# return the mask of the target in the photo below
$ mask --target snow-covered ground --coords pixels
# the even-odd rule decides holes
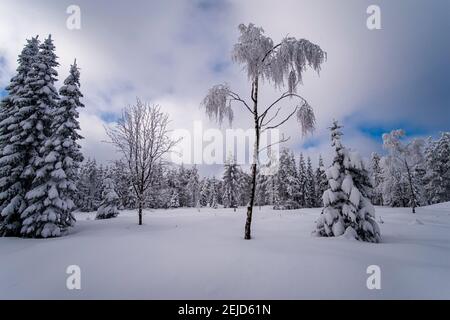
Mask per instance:
[[[343,239],[317,238],[310,236],[320,209],[310,209],[280,212],[265,208],[256,211],[253,227],[254,241],[243,241],[244,208],[235,213],[231,210],[189,209],[147,211],[144,218],[145,226],[138,227],[136,212],[124,211],[115,220],[93,221],[94,214],[78,214],[78,224],[67,237],[43,240],[0,238],[0,298],[55,298],[59,299],[100,298],[197,299],[268,299],[353,298],[359,299],[424,298],[450,299],[450,203],[418,209],[418,213],[414,215],[407,209],[377,208],[377,220],[380,215],[384,223],[380,225],[383,237],[382,244],[369,244]],[[81,269],[81,290],[67,290],[66,285],[66,267],[77,264]],[[367,290],[367,268],[370,264],[381,267],[381,290]]]

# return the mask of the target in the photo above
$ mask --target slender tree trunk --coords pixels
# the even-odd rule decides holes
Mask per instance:
[[[411,200],[412,209],[412,213],[416,213],[416,207],[417,203],[416,196],[414,190],[411,173],[410,170],[409,166],[406,160],[405,159],[405,164],[407,171],[409,184]]]
[[[139,221],[139,225],[140,227],[143,223],[142,219],[143,205],[143,201],[142,199],[143,195],[141,194],[139,198],[138,205],[138,211]]]
[[[256,188],[257,165],[259,157],[260,132],[260,128],[258,116],[258,78],[256,78],[253,83],[252,98],[254,102],[254,109],[255,131],[255,139],[253,159],[253,163],[251,169],[251,179],[252,183],[251,190],[250,201],[247,210],[247,217],[245,227],[245,239],[250,241],[251,237],[251,230],[252,216],[255,199]]]

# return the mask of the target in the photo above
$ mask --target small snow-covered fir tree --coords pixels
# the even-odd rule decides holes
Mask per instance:
[[[22,178],[22,174],[28,157],[24,139],[28,136],[22,131],[23,111],[30,107],[31,98],[26,87],[27,76],[36,60],[39,49],[39,42],[37,37],[27,40],[27,43],[19,56],[17,72],[6,89],[8,95],[0,102],[0,236],[19,236],[22,224],[21,215],[26,206],[25,197],[26,187]]]
[[[263,206],[267,204],[268,200],[268,194],[267,190],[268,184],[268,176],[265,175],[260,172],[258,172],[257,177],[256,191],[256,195],[255,204],[258,206]]]
[[[21,216],[22,222],[21,235],[25,237],[48,237],[59,236],[73,223],[72,219],[65,214],[61,214],[56,208],[60,208],[64,211],[69,210],[70,202],[60,198],[57,182],[49,184],[50,178],[63,181],[68,177],[62,168],[62,163],[58,161],[58,152],[48,152],[48,140],[52,135],[52,114],[58,106],[59,96],[58,92],[54,86],[58,74],[54,68],[58,66],[55,49],[50,35],[40,46],[39,51],[26,80],[26,96],[30,98],[30,105],[20,110],[24,120],[21,125],[23,131],[21,138],[27,150],[28,160],[22,175],[27,191],[26,196],[27,206]],[[62,187],[67,188],[67,184],[61,183]]]
[[[306,208],[313,208],[315,207],[317,203],[316,194],[316,190],[315,185],[316,185],[314,173],[311,160],[308,156],[307,160],[306,173],[305,203]]]
[[[97,211],[96,219],[99,220],[104,219],[108,219],[117,217],[119,213],[118,208],[120,201],[118,194],[115,190],[115,186],[114,181],[110,178],[106,178],[103,182],[103,199],[101,204]]]
[[[307,205],[307,201],[306,197],[307,191],[307,171],[305,161],[303,154],[304,153],[301,153],[299,158],[298,177],[298,190],[299,188],[298,196],[298,200],[300,207],[306,207]]]
[[[81,165],[81,169],[79,171],[79,178],[77,183],[77,187],[78,193],[76,204],[79,209],[84,212],[89,212],[97,210],[102,198],[102,183],[104,178],[100,169],[97,164],[95,159],[88,159]]]
[[[332,146],[334,149],[334,157],[332,166],[326,172],[329,184],[329,189],[324,192],[323,199],[325,208],[318,220],[316,229],[314,233],[319,236],[326,237],[335,237],[344,235],[347,237],[369,242],[381,242],[380,230],[375,220],[375,211],[370,201],[371,193],[371,186],[369,176],[359,155],[355,152],[351,152],[344,147],[341,142],[342,132],[338,122],[334,121],[331,130]]]
[[[321,207],[323,206],[323,202],[322,197],[324,193],[328,188],[328,182],[325,171],[325,168],[322,156],[321,155],[319,156],[318,167],[315,172],[316,192],[316,201],[317,199],[316,205],[317,207]]]
[[[267,204],[275,206],[279,203],[278,194],[278,186],[279,182],[277,174],[272,174],[267,176],[266,175],[266,180],[265,185],[266,183],[267,197]]]
[[[223,204],[225,208],[236,208],[239,203],[239,198],[241,186],[240,187],[241,179],[240,181],[241,174],[239,166],[234,160],[231,155],[226,162],[224,167],[223,180]]]
[[[177,179],[176,171],[163,165],[162,163],[157,163],[153,171],[153,180],[150,189],[146,191],[145,196],[145,206],[149,208],[170,208],[170,201],[174,190],[179,190],[179,187]],[[132,200],[134,204],[134,208],[138,208],[138,204],[136,195],[131,187],[132,194],[130,194]],[[129,171],[127,170],[127,171],[129,175]]]
[[[180,207],[178,191],[175,189],[174,189],[170,199],[169,208],[178,208]]]
[[[250,190],[249,186],[251,185],[251,176],[242,170],[241,169],[237,172],[239,173],[239,177],[238,182],[239,180],[238,201],[238,205],[241,206],[246,206],[250,200]]]
[[[188,207],[190,202],[189,192],[188,191],[187,186],[189,182],[190,174],[189,176],[189,171],[185,169],[183,164],[179,167],[178,173],[174,179],[176,180],[180,202],[180,206],[183,207]]]
[[[199,178],[198,170],[195,165],[189,172],[188,177],[189,175],[188,182],[186,188],[186,192],[188,196],[188,201],[187,206],[190,207],[196,207],[197,204],[199,200],[200,185]]]
[[[206,207],[209,205],[210,193],[210,187],[211,189],[210,183],[211,183],[210,179],[206,178],[205,177],[201,183],[199,199],[199,203],[201,207]]]
[[[218,182],[216,178],[214,176],[209,185],[210,186],[209,197],[209,206],[214,209],[217,209],[219,204],[219,197]]]
[[[295,161],[294,154],[287,149],[288,148],[283,148],[280,155],[279,164],[279,169],[276,175],[277,177],[276,189],[277,195],[277,201],[275,204],[274,208],[280,210],[286,210],[295,209],[299,208],[299,199],[301,195],[300,182],[297,170]]]

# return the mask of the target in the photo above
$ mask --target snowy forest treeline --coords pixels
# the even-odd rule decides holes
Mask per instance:
[[[208,207],[213,208],[220,206],[227,208],[234,208],[247,205],[249,200],[250,175],[230,157],[223,168],[223,175],[202,178],[196,166],[188,168],[184,166],[159,165],[156,171],[154,182],[146,196],[145,208],[151,208]],[[258,175],[256,206],[273,205],[281,209],[292,209],[306,207],[321,207],[321,194],[326,189],[327,183],[323,165],[314,171],[310,157],[305,160],[302,155],[298,164],[294,158],[294,154],[287,149],[283,149],[280,158],[280,171],[274,175]],[[77,205],[80,210],[86,212],[95,211],[102,202],[103,184],[103,179],[112,179],[120,199],[120,209],[137,209],[137,202],[130,184],[130,177],[127,173],[126,166],[120,161],[116,161],[109,165],[97,164],[95,160],[89,159],[82,165],[79,175]]]
[[[184,166],[159,165],[156,170],[155,181],[145,198],[145,208],[215,207],[221,206],[228,208],[246,206],[249,200],[250,174],[230,157],[224,166],[222,175],[207,177],[202,177],[195,166],[188,168]],[[311,158],[301,154],[296,156],[292,150],[283,147],[279,157],[279,171],[273,175],[258,174],[256,205],[261,206],[271,205],[276,209],[290,209],[323,207],[322,195],[329,187],[325,172],[329,165],[325,165],[321,155],[318,159],[318,166],[313,166]],[[414,139],[403,147],[407,149],[419,145],[416,153],[409,152],[405,157],[410,166],[414,192],[417,198],[416,206],[426,205],[450,201],[450,132],[444,132],[436,139]],[[88,159],[81,166],[77,182],[78,195],[75,202],[79,210],[86,212],[96,211],[103,201],[103,180],[112,179],[119,198],[119,209],[136,209],[137,205],[125,164],[118,160],[109,165],[98,164],[95,159]],[[385,141],[387,155],[372,154],[371,158],[366,161],[365,166],[368,170],[373,188],[371,198],[373,205],[384,205],[394,207],[412,207],[412,201],[407,168],[404,161],[397,161],[397,155]],[[384,136],[385,140],[393,135],[398,137],[401,132],[397,130]]]

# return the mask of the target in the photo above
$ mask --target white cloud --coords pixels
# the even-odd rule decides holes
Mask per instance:
[[[69,65],[76,56],[81,69],[82,85],[86,107],[81,117],[84,152],[105,161],[113,156],[111,149],[100,142],[104,137],[102,115],[116,113],[139,97],[145,100],[161,104],[173,119],[174,128],[191,128],[194,121],[201,119],[206,127],[214,126],[198,108],[202,98],[213,84],[227,82],[244,97],[250,96],[249,85],[239,66],[231,64],[219,72],[214,71],[214,66],[229,65],[232,46],[237,38],[237,24],[253,22],[264,27],[267,34],[278,40],[287,35],[312,40],[328,52],[328,60],[324,65],[320,77],[311,72],[306,72],[301,92],[315,108],[318,128],[315,137],[317,145],[306,152],[319,151],[325,154],[328,143],[327,128],[333,118],[344,120],[355,112],[364,113],[367,101],[374,101],[409,75],[401,57],[408,49],[390,36],[392,29],[393,4],[382,6],[382,13],[388,17],[384,21],[387,30],[369,32],[366,28],[366,11],[369,1],[348,1],[344,4],[339,1],[285,0],[281,2],[262,0],[201,2],[197,1],[94,1],[80,0],[76,3],[81,7],[82,27],[81,31],[69,31],[66,27],[66,8],[72,2],[43,0],[34,1],[14,0],[2,0],[0,4],[0,54],[8,64],[0,67],[0,86],[4,86],[15,67],[15,60],[26,39],[37,34],[43,37],[52,32],[61,65],[59,69],[60,81],[66,76]],[[347,128],[346,141],[365,152],[374,147],[373,142],[359,134],[354,128]],[[282,130],[293,139],[286,145],[293,147],[301,146],[300,129],[292,119]],[[251,118],[237,106],[235,128],[251,128]],[[262,103],[268,104],[279,93],[268,87],[263,87]],[[394,112],[378,114],[379,121],[393,117]]]

